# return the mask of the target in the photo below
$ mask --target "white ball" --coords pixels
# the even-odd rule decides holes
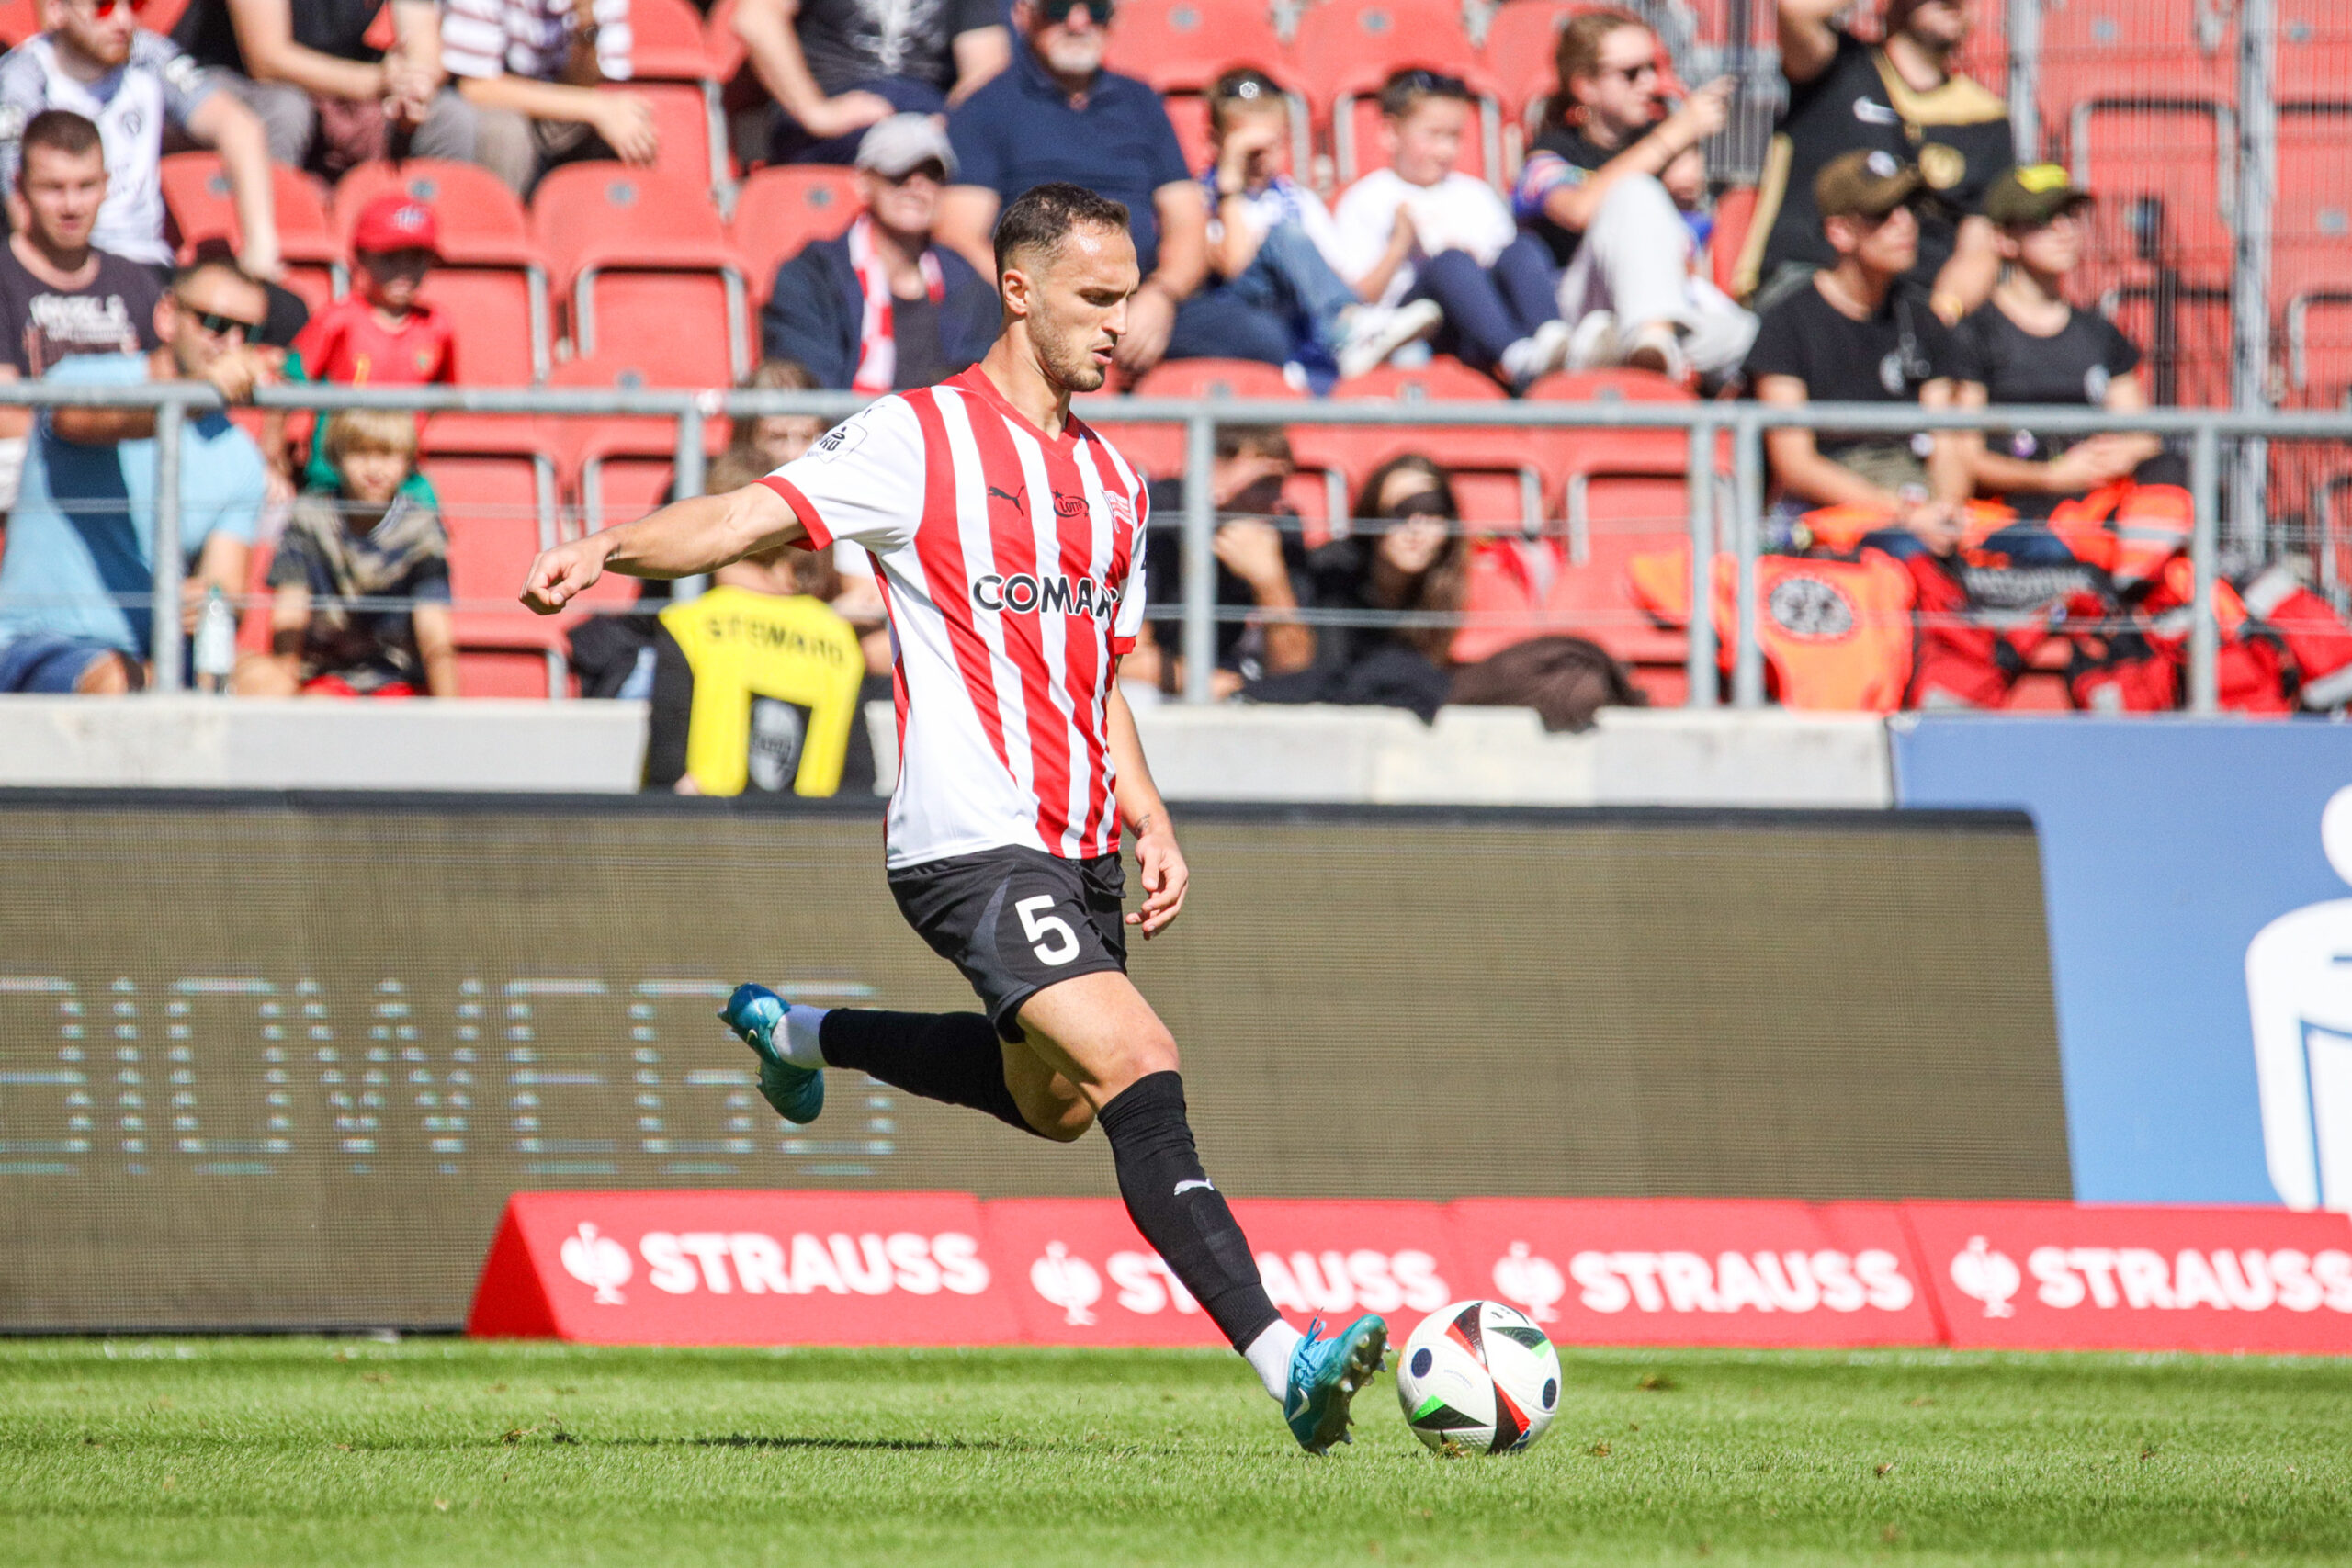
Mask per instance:
[[[1515,1452],[1532,1446],[1548,1429],[1557,1407],[1562,1378],[1556,1352],[1543,1331],[1520,1311],[1494,1301],[1471,1300],[1451,1303],[1422,1321],[1405,1342],[1395,1378],[1407,1425],[1431,1449],[1448,1454]]]

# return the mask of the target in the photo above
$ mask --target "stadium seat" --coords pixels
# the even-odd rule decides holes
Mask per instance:
[[[729,183],[720,102],[721,63],[710,51],[703,17],[685,0],[631,0],[628,16],[631,36],[631,80],[627,85],[652,98],[662,146],[655,167],[677,170],[684,178],[707,179],[714,195],[724,190]]]
[[[1279,367],[1253,361],[1204,358],[1162,362],[1139,378],[1131,389],[1137,398],[1182,400],[1301,400],[1304,395],[1285,380]],[[1182,425],[1121,422],[1103,423],[1103,433],[1129,461],[1154,477],[1182,477],[1185,468],[1185,434]]]
[[[481,385],[515,385],[544,379],[552,364],[547,275],[523,209],[497,177],[473,164],[414,159],[397,165],[379,161],[354,167],[336,186],[333,213],[339,242],[347,248],[352,227],[368,201],[394,189],[434,207],[439,231],[440,260],[424,286],[423,297],[459,324],[458,364],[460,382]]]
[[[1135,0],[1120,6],[1104,60],[1109,68],[1143,80],[1161,94],[1190,170],[1206,167],[1210,142],[1205,93],[1217,75],[1236,67],[1254,67],[1280,80],[1286,79],[1284,51],[1264,0]],[[1293,168],[1304,171],[1309,166],[1311,122],[1306,99],[1295,96],[1293,107]]]
[[[609,162],[561,166],[541,181],[533,203],[534,223],[560,295],[569,303],[571,334],[580,355],[638,370],[653,385],[722,385],[740,379],[748,370],[749,309],[743,265],[727,242],[716,207],[706,191]]]
[[[1510,126],[1524,126],[1533,107],[1548,98],[1556,86],[1555,65],[1558,35],[1570,17],[1581,7],[1557,0],[1515,0],[1496,9],[1479,51],[1486,73],[1499,91],[1506,122]]]
[[[2352,163],[2347,163],[2347,149],[2352,149],[2352,102],[2342,105],[2283,109],[2278,117],[2278,176],[2271,227],[2274,250],[2273,300],[2279,303],[2315,277],[2337,276],[2347,270],[2343,260],[2352,241]]]
[[[1458,167],[1464,172],[1501,184],[1500,93],[1486,76],[1453,0],[1327,0],[1306,12],[1293,40],[1288,78],[1304,92],[1321,122],[1329,128],[1338,179],[1342,185],[1385,163],[1379,145],[1378,86],[1394,71],[1412,65],[1463,78],[1479,98],[1476,135],[1466,139]]]
[[[1396,456],[1418,451],[1438,458],[1449,471],[1465,521],[1480,527],[1518,531],[1532,527],[1541,518],[1542,475],[1529,457],[1529,432],[1501,427],[1414,428],[1400,426],[1299,425],[1292,436],[1302,463],[1326,470],[1334,515],[1348,516],[1352,499],[1374,469]],[[1389,401],[1399,405],[1399,417],[1408,417],[1412,405],[1509,401],[1498,384],[1447,355],[1418,367],[1384,367],[1336,384],[1329,394],[1336,400]]]
[[[167,36],[187,9],[189,0],[145,0],[134,6],[141,28]]]
[[[2352,17],[2340,0],[2276,0],[2274,96],[2281,105],[2352,101]]]
[[[1758,193],[1755,186],[1738,186],[1725,190],[1715,198],[1714,225],[1710,239],[1707,260],[1709,275],[1717,287],[1728,295],[1733,289],[1741,250],[1753,225]]]
[[[789,165],[757,170],[741,186],[729,234],[746,268],[750,302],[755,307],[765,302],[778,266],[812,242],[838,237],[860,210],[854,178],[849,170],[821,165]]]
[[[0,48],[12,49],[42,29],[39,0],[0,0]]]
[[[454,631],[459,648],[461,689],[469,695],[561,695],[567,672],[561,619],[537,616],[514,601],[535,555],[557,538],[557,494],[553,462],[546,454],[539,422],[533,420],[457,420],[445,416],[429,423],[420,467],[440,497],[449,540]]]
[[[271,164],[276,220],[285,273],[282,282],[316,311],[345,291],[343,248],[330,224],[318,189],[310,177],[284,164]],[[216,154],[207,151],[167,155],[160,163],[161,188],[179,256],[185,261],[206,241],[225,240],[233,247],[242,243],[242,226],[235,209],[231,186]]]
[[[2045,119],[2063,125],[2075,104],[2098,96],[2178,96],[2234,104],[2237,64],[2234,6],[2215,5],[2209,0],[2074,0],[2041,7],[2040,95]],[[2003,86],[1998,70],[1982,78],[1998,90]],[[1980,26],[1997,7],[1979,7],[1975,15]]]
[[[2233,330],[2228,284],[2179,281],[2168,287],[2143,268],[2134,268],[2126,279],[2108,285],[2098,293],[2098,307],[2144,352],[2141,374],[2154,403],[2195,407],[2222,407],[2230,404]]]
[[[2345,265],[2341,276],[2331,281],[2309,283],[2283,299],[2281,310],[2287,375],[2286,401],[2298,406],[2332,409],[2344,407],[2352,397],[2352,265]]]
[[[2205,276],[2227,273],[2233,251],[2235,113],[2218,100],[2113,97],[2083,100],[2074,107],[2069,121],[2068,161],[2075,181],[2099,197],[2102,238],[2120,221],[2143,221],[2130,215],[2141,211],[2160,219],[2158,250],[2170,264]]]
[[[714,126],[716,89],[706,84],[650,81],[606,85],[602,91],[632,93],[647,101],[652,114],[658,143],[655,159],[644,173],[692,186],[715,198],[729,184],[722,129]]]

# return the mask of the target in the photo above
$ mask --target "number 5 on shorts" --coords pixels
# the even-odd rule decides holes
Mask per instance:
[[[1080,944],[1072,928],[1060,917],[1042,911],[1050,909],[1055,902],[1053,895],[1041,895],[1020,900],[1013,906],[1036,957],[1048,966],[1067,964],[1078,955]],[[1047,937],[1057,939],[1048,946]]]

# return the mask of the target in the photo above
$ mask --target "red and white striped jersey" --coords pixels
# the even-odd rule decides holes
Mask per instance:
[[[1107,443],[1074,416],[1055,439],[1021,416],[976,367],[940,385],[883,399],[857,412],[763,481],[791,504],[818,548],[846,539],[874,556],[891,629],[900,767],[887,824],[888,864],[894,869],[987,849],[1021,845],[1075,859],[1113,852],[1120,841],[1105,715],[1117,657],[1133,647],[1143,619],[1146,482]]]

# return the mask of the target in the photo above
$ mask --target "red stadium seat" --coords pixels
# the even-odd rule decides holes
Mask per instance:
[[[2075,181],[2101,198],[2101,231],[2153,202],[2163,216],[2164,253],[2172,264],[2205,276],[2227,273],[2233,250],[2235,123],[2233,111],[2218,100],[2181,98],[2088,98],[2075,103],[2069,118],[2068,159]]]
[[[1754,186],[1740,186],[1725,190],[1716,197],[1713,227],[1711,234],[1707,261],[1710,275],[1718,288],[1731,294],[1740,254],[1752,227],[1758,193]]]
[[[344,291],[343,248],[330,224],[317,186],[306,175],[284,164],[271,164],[275,215],[285,273],[283,286],[300,295],[314,311]],[[186,260],[206,241],[225,240],[234,248],[243,239],[231,186],[216,154],[207,151],[167,155],[160,163],[161,189],[180,256]]]
[[[1122,0],[1109,35],[1104,63],[1113,70],[1141,79],[1160,92],[1200,92],[1226,69],[1250,65],[1279,77],[1284,51],[1264,0]]]
[[[1514,125],[1524,124],[1533,105],[1547,98],[1557,85],[1555,66],[1558,36],[1569,17],[1582,7],[1557,0],[1514,0],[1497,8],[1480,49],[1486,73],[1500,91],[1506,118]]]
[[[610,85],[600,91],[631,93],[649,102],[658,140],[654,163],[644,172],[714,195],[727,184],[724,130],[716,123],[717,90],[707,85],[654,81]]]
[[[718,0],[709,9],[704,22],[704,47],[713,65],[713,76],[724,86],[730,84],[748,63],[748,51],[731,25],[737,0]]]
[[[2304,407],[2342,408],[2352,396],[2352,265],[2347,265],[2335,280],[2309,282],[2282,301],[2284,356],[2287,367],[2287,401]]]
[[[1327,0],[1306,13],[1292,45],[1289,75],[1330,128],[1339,181],[1343,184],[1385,163],[1379,145],[1377,103],[1367,101],[1394,70],[1415,65],[1464,78],[1480,98],[1474,136],[1466,138],[1458,167],[1464,172],[1499,183],[1503,177],[1500,135],[1500,93],[1486,76],[1453,0]]]
[[[523,209],[499,179],[477,165],[415,159],[399,165],[376,161],[355,167],[337,184],[333,215],[339,240],[346,246],[359,212],[371,199],[395,189],[434,208],[439,231],[440,260],[425,282],[422,297],[458,323],[458,368],[462,384],[514,385],[544,379],[552,363],[547,275]]]
[[[13,49],[42,29],[39,0],[0,0],[0,48]]]
[[[2281,105],[2352,100],[2352,17],[2340,0],[2276,0],[2276,73],[2272,91]]]
[[[1350,515],[1354,497],[1374,469],[1393,457],[1411,452],[1430,455],[1446,466],[1465,521],[1479,527],[1518,531],[1532,527],[1541,518],[1542,476],[1530,456],[1529,432],[1503,427],[1450,426],[1446,427],[1300,425],[1292,434],[1302,462],[1326,469],[1336,515]],[[1413,405],[1509,401],[1499,386],[1448,355],[1417,367],[1383,367],[1334,386],[1333,400],[1383,401],[1397,404],[1400,418],[1409,418]]]
[[[751,302],[763,304],[779,265],[812,242],[835,238],[853,221],[860,209],[854,177],[849,170],[821,165],[792,165],[759,169],[741,186],[729,234],[746,268]]]
[[[1163,362],[1139,378],[1132,389],[1136,397],[1159,399],[1262,400],[1299,400],[1305,395],[1287,382],[1279,367],[1253,361],[1203,358]],[[1181,425],[1105,422],[1102,430],[1114,446],[1145,473],[1158,477],[1181,477],[1185,468],[1185,433]]]
[[[445,419],[428,425],[428,446],[419,465],[439,495],[449,539],[454,628],[460,653],[460,687],[468,695],[549,695],[561,694],[566,671],[561,621],[537,616],[514,601],[535,555],[556,540],[556,492],[553,462],[536,447],[536,421],[481,422],[475,427]],[[458,448],[477,441],[482,450],[436,449],[435,436]],[[490,450],[512,435],[509,451]]]
[[[2280,302],[2315,278],[2338,276],[2348,270],[2344,259],[2352,236],[2352,163],[2347,163],[2347,149],[2352,149],[2352,103],[2323,108],[2282,109],[2278,120],[2278,185],[2272,218],[2274,299]]]
[[[165,35],[169,34],[186,10],[190,0],[143,0],[134,5],[140,27],[143,29]],[[378,26],[385,19],[379,17]]]
[[[2238,52],[2233,6],[2211,5],[2209,0],[2073,0],[2041,7],[2040,94],[2046,118],[2060,124],[2076,103],[2104,95],[2163,94],[2234,103]],[[1998,90],[2004,85],[1996,73],[1979,77]],[[1975,15],[1980,24],[1998,7],[1979,7]]]
[[[571,333],[582,356],[639,371],[654,385],[722,385],[748,372],[749,309],[743,265],[727,241],[718,211],[706,192],[610,163],[582,163],[558,168],[542,180],[533,204],[534,222],[558,287],[570,306]]]
[[[2143,268],[2134,268],[2129,276],[2098,291],[2096,304],[2145,355],[2140,373],[2153,402],[2194,407],[2225,407],[2230,403],[2233,330],[2227,283],[2177,282],[2168,291]]]
[[[687,0],[630,0],[627,20],[631,32],[630,77],[637,81],[707,81],[717,78],[718,66],[708,47],[704,18]]]

